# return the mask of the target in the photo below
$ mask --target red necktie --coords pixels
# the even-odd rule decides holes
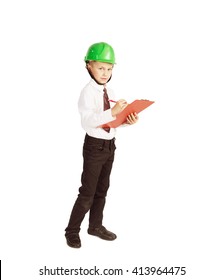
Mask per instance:
[[[110,109],[110,105],[108,96],[106,88],[104,87],[103,91],[104,91],[103,99],[104,101],[104,111]],[[105,131],[109,133],[110,132],[110,128],[108,127],[106,127],[102,129],[106,130]]]

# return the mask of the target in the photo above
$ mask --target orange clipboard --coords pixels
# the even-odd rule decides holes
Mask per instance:
[[[138,113],[142,111],[154,103],[154,101],[145,100],[141,99],[143,100],[136,100],[129,104],[122,112],[118,114],[115,120],[102,125],[101,127],[106,127],[115,128],[126,122],[127,116],[131,114],[132,113]]]

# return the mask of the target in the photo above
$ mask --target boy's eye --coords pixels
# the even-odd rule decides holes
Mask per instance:
[[[107,69],[105,69],[102,67],[97,68],[100,70],[105,70]],[[106,70],[108,71],[112,71],[112,68],[110,68]]]

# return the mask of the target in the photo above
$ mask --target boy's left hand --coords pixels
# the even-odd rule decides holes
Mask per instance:
[[[130,125],[134,124],[138,121],[139,117],[138,119],[138,114],[137,113],[133,113],[129,115],[128,115],[126,120],[128,125],[129,123]]]

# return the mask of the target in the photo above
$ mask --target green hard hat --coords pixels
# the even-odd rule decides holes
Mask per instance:
[[[90,46],[84,59],[86,61],[95,61],[104,62],[108,63],[115,64],[115,56],[113,48],[108,44],[104,42],[99,42],[101,43],[96,43]]]

